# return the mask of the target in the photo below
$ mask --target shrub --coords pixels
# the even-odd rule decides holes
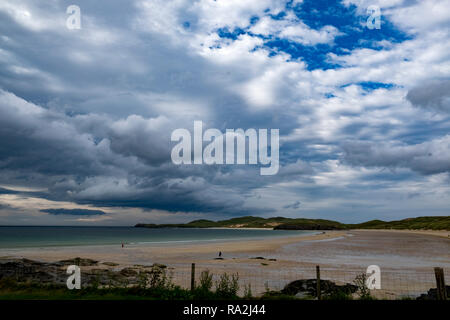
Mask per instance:
[[[172,276],[167,274],[166,269],[158,266],[153,266],[149,274],[148,284],[150,288],[169,288],[173,287],[172,280]]]
[[[204,271],[202,271],[200,277],[200,284],[199,289],[205,291],[209,291],[212,289],[213,283],[213,276],[208,269]]]
[[[249,283],[248,285],[244,285],[244,294],[243,298],[246,299],[251,299],[252,297],[251,284]]]
[[[358,288],[357,291],[359,295],[360,299],[368,300],[371,299],[370,292],[369,288],[368,288],[366,283],[367,281],[367,274],[365,273],[361,273],[355,277],[354,283],[357,287]]]
[[[218,281],[216,281],[216,293],[219,298],[229,299],[237,297],[237,293],[239,289],[239,285],[238,281],[239,279],[238,273],[232,274],[231,277],[226,273],[223,273]]]
[[[341,290],[337,290],[328,295],[324,296],[324,299],[327,300],[352,300],[352,298],[351,294],[349,294]]]

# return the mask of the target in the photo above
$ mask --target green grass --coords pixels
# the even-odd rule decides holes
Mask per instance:
[[[139,283],[131,287],[125,287],[111,284],[111,286],[99,288],[98,284],[91,283],[89,286],[85,286],[78,290],[70,290],[64,285],[47,283],[47,284],[32,282],[19,282],[12,278],[4,278],[0,279],[0,300],[117,300],[125,300],[129,299],[134,300],[234,300],[239,298],[237,294],[239,290],[239,275],[223,273],[215,283],[212,281],[213,277],[208,271],[202,272],[198,286],[192,291],[173,284],[171,280],[166,277],[165,270],[163,270],[159,273],[155,273],[153,277],[140,279]],[[250,290],[248,290],[246,298],[251,298]]]
[[[142,288],[138,287],[124,288],[99,288],[89,287],[78,290],[70,290],[63,286],[32,284],[16,284],[5,286],[4,284],[0,289],[0,300],[223,300],[221,299],[232,300],[239,298],[234,295],[223,296],[221,292],[216,292],[199,288],[192,291],[175,286],[160,288]]]
[[[137,224],[136,227],[161,228],[175,227],[182,228],[200,228],[223,227],[261,228],[271,228],[283,230],[334,230],[357,229],[404,229],[421,230],[425,229],[430,230],[450,230],[450,216],[434,217],[426,217],[410,218],[397,221],[390,221],[374,220],[357,224],[344,224],[333,220],[317,219],[274,217],[265,219],[260,217],[247,216],[218,221],[204,220],[197,220],[184,224]]]
[[[218,221],[202,220],[197,220],[184,224],[137,224],[136,227],[161,228],[173,227],[184,228],[200,228],[223,227],[234,227],[238,226],[244,228],[283,228],[284,225],[288,229],[298,228],[309,229],[316,229],[321,226],[325,229],[345,229],[345,225],[335,221],[319,219],[295,219],[280,217],[275,217],[266,219],[261,217],[245,216],[246,217],[241,217]]]
[[[426,230],[450,230],[450,216],[444,216],[442,217],[427,217],[409,218],[401,220],[388,222],[379,220],[374,220],[366,222],[359,224],[354,224],[346,225],[350,228],[355,229],[397,229]]]

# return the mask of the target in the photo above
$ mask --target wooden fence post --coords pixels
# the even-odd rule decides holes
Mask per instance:
[[[436,281],[437,291],[437,300],[446,300],[447,298],[445,282],[444,276],[444,272],[442,268],[436,267],[435,269],[434,267]]]
[[[321,300],[321,295],[320,278],[320,266],[316,266],[316,279],[317,289],[316,287],[317,295],[317,299],[320,300]]]
[[[195,288],[195,263],[192,263],[191,268],[191,290],[192,292]]]

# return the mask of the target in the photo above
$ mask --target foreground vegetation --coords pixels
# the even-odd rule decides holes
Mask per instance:
[[[2,278],[0,281],[0,300],[42,299],[47,300],[113,300],[117,299],[146,300],[221,300],[254,299],[252,295],[250,286],[245,286],[243,292],[243,296],[238,296],[239,287],[239,278],[238,274],[229,275],[226,273],[222,274],[216,281],[213,281],[213,275],[207,271],[203,271],[198,284],[192,291],[173,284],[165,272],[159,272],[150,277],[142,277],[138,284],[121,286],[115,285],[99,286],[96,283],[83,286],[81,290],[69,290],[65,285],[33,282],[19,282],[11,278]]]
[[[253,300],[259,299],[270,300],[315,299],[317,295],[315,279],[303,280],[298,280],[288,284],[282,291],[272,291],[267,288],[265,293],[259,297],[253,297],[250,284],[241,288],[239,282],[239,275],[224,273],[214,279],[213,275],[207,270],[202,272],[198,282],[192,291],[173,284],[170,277],[165,270],[160,269],[152,274],[142,274],[138,283],[132,285],[126,284],[113,284],[101,286],[96,282],[85,285],[79,290],[69,290],[64,284],[59,284],[32,282],[20,282],[15,279],[3,277],[0,281],[0,300],[32,300],[36,299],[43,300],[122,300],[126,299],[133,300],[236,300],[240,299]],[[322,284],[322,297],[326,300],[352,300],[355,296],[360,299],[371,299],[370,293],[365,287],[364,281],[359,283],[356,278],[354,284],[339,286],[330,281],[324,280]],[[308,288],[298,295],[304,283],[308,283]]]
[[[25,281],[18,278],[0,276],[0,300],[315,300],[318,296],[316,279],[299,279],[286,284],[282,290],[271,290],[267,286],[264,293],[257,297],[253,296],[251,285],[247,284],[240,286],[238,273],[232,274],[224,273],[215,277],[208,270],[204,270],[195,284],[193,290],[183,288],[173,283],[171,272],[158,266],[153,266],[150,272],[146,271],[139,272],[135,282],[130,282],[128,278],[117,282],[111,279],[106,285],[97,279],[92,279],[88,282],[84,282],[79,290],[69,290],[64,283],[59,282]],[[320,281],[320,296],[322,300],[375,300],[367,286],[367,273],[361,273],[355,277],[352,283],[344,283],[338,284],[332,281],[324,279]],[[428,292],[419,296],[417,300],[437,300],[437,292],[436,288],[431,288]],[[447,294],[450,294],[450,287],[446,286]]]
[[[216,227],[241,228],[271,228],[281,230],[335,230],[358,229],[400,229],[423,230],[450,230],[450,216],[436,217],[427,217],[409,218],[397,221],[390,221],[374,220],[358,224],[344,224],[336,221],[321,219],[305,219],[301,218],[297,219],[278,217],[269,218],[265,219],[260,217],[247,216],[225,220],[218,221],[204,220],[197,220],[184,224],[137,224],[136,227],[157,228],[167,228],[171,227],[186,228],[212,228]]]

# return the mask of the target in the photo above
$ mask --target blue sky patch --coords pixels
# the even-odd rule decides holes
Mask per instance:
[[[379,41],[385,40],[394,43],[400,43],[406,40],[412,39],[412,36],[408,35],[397,28],[388,20],[381,16],[381,29],[374,29],[370,30],[365,26],[369,15],[358,15],[356,11],[356,6],[352,5],[346,7],[339,1],[332,2],[323,0],[305,0],[303,3],[293,6],[292,2],[287,3],[285,10],[275,15],[268,13],[272,20],[280,20],[284,18],[288,11],[292,11],[303,22],[312,29],[317,30],[330,25],[336,27],[341,34],[335,37],[334,42],[328,44],[306,45],[285,39],[281,39],[275,36],[266,37],[256,35],[249,33],[253,36],[257,36],[265,40],[265,48],[270,50],[270,55],[272,56],[282,52],[291,55],[293,59],[301,59],[306,62],[308,70],[321,69],[332,69],[340,67],[340,65],[328,62],[327,54],[332,53],[339,55],[344,55],[358,48],[369,48],[375,50],[382,50],[383,48]],[[246,30],[238,28],[233,30],[226,28],[217,29],[218,35],[223,38],[227,38],[235,40],[241,35],[247,33],[249,28],[259,20],[257,17],[252,17],[249,26]]]

